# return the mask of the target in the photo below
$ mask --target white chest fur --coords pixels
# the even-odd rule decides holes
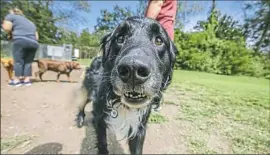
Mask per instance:
[[[116,108],[118,115],[116,118],[114,118],[108,113],[109,114],[107,118],[105,120],[110,130],[116,134],[117,140],[120,140],[126,138],[131,138],[135,136],[137,134],[139,125],[143,125],[141,123],[143,115],[147,112],[147,107],[139,109],[135,109],[131,108],[128,109],[121,104],[120,105],[117,109]],[[130,129],[132,131],[129,133]]]

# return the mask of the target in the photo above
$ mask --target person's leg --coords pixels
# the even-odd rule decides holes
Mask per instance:
[[[22,50],[23,48],[21,44],[13,44],[13,54],[14,66],[14,70],[15,74],[13,82],[11,84],[16,86],[20,86],[21,85],[20,81],[20,77],[23,76],[23,65],[24,63]]]
[[[23,70],[23,74],[25,78],[24,79],[24,83],[26,84],[30,84],[30,79],[32,75],[32,65],[37,49],[35,48],[26,48],[23,50],[24,54],[24,61],[25,61]]]

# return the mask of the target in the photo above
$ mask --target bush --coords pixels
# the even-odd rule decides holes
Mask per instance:
[[[264,61],[261,56],[256,56],[254,51],[245,47],[244,39],[240,39],[239,41],[225,40],[219,39],[210,35],[209,36],[207,31],[199,32],[186,33],[176,30],[175,37],[175,42],[176,46],[179,51],[179,54],[176,59],[176,69],[181,69],[203,71],[211,73],[230,75],[239,75],[262,76],[269,75],[269,68],[266,67]]]

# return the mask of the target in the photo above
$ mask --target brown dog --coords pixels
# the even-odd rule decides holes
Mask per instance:
[[[38,74],[40,79],[42,82],[42,75],[47,71],[53,71],[58,73],[57,76],[57,80],[55,81],[59,82],[59,78],[61,74],[66,74],[68,78],[68,81],[71,82],[70,75],[71,71],[74,69],[81,69],[81,67],[79,63],[78,62],[68,61],[49,60],[46,59],[41,59],[37,60],[33,60],[38,63],[39,71],[36,72],[35,75],[37,79]]]
[[[12,58],[1,58],[1,63],[8,73],[9,80],[11,81],[13,77],[13,74],[14,62]]]

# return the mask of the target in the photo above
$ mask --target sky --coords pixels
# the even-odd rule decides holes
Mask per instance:
[[[136,10],[136,6],[140,3],[139,2],[135,0],[131,1],[115,1],[109,0],[111,1],[98,0],[100,1],[90,1],[91,7],[91,11],[88,13],[80,13],[80,16],[84,17],[88,19],[88,23],[78,25],[74,28],[71,29],[79,34],[83,29],[88,28],[90,32],[94,32],[94,26],[95,26],[97,22],[97,18],[101,15],[100,12],[103,9],[107,9],[108,11],[112,11],[114,6],[117,4],[121,7],[129,7],[134,11]],[[238,0],[234,1],[226,0],[220,1],[222,0],[217,0],[216,3],[217,8],[221,11],[222,14],[226,14],[230,15],[236,20],[240,22],[240,23],[243,22],[243,13],[242,8],[245,1]],[[209,13],[210,7],[212,3],[212,1],[211,0],[205,1],[200,0],[196,1],[191,1],[197,3],[204,8],[204,11],[198,14],[193,15],[188,17],[189,22],[185,23],[184,27],[184,31],[192,31],[194,26],[196,25],[197,21],[202,20],[206,20]]]

